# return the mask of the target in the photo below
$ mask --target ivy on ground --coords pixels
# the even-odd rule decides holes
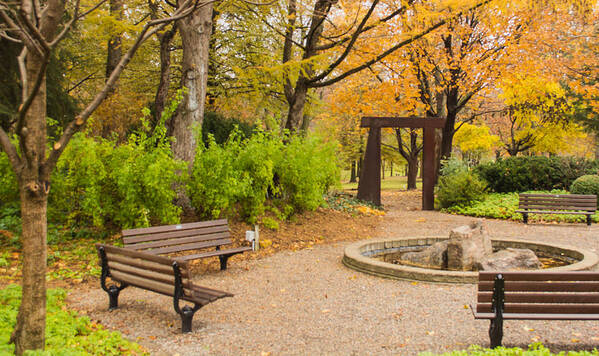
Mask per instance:
[[[79,315],[75,312],[66,309],[65,300],[67,293],[64,289],[49,289],[47,295],[46,347],[44,351],[28,351],[26,355],[143,355],[147,354],[139,345],[124,339],[120,333],[106,330],[100,325],[93,322],[86,316]],[[21,288],[15,285],[11,285],[0,291],[0,355],[14,355],[14,345],[9,343],[10,336],[16,322],[16,317],[21,298]]]

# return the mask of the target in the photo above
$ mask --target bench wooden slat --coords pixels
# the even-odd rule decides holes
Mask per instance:
[[[247,251],[251,251],[253,248],[245,246],[247,247],[242,247],[230,249],[213,251],[209,251],[201,253],[174,257],[175,260],[180,261],[186,261],[199,258],[209,257],[221,255],[226,254],[234,254],[241,253]]]
[[[555,196],[567,196],[576,197],[587,198],[592,197],[592,195],[582,194],[559,194],[541,193],[521,193],[521,195],[529,197],[536,197]]]
[[[510,320],[599,320],[599,314],[545,314],[511,313],[503,314],[503,318]],[[474,312],[475,319],[494,319],[496,314],[492,313],[478,313]]]
[[[140,234],[150,234],[163,232],[167,232],[175,230],[182,230],[199,228],[213,226],[224,225],[228,225],[227,219],[221,219],[219,220],[215,220],[182,224],[168,225],[145,228],[131,229],[127,229],[122,231],[123,236],[132,236]]]
[[[227,225],[213,227],[200,229],[190,229],[150,234],[137,235],[133,237],[124,237],[123,240],[124,244],[127,245],[145,242],[149,242],[170,239],[196,236],[198,237],[202,236],[207,240],[214,238],[213,235],[218,234],[227,234],[228,238],[229,230]]]
[[[205,235],[189,237],[168,239],[151,242],[142,243],[138,243],[131,245],[124,246],[128,249],[142,250],[154,248],[163,247],[174,245],[180,245],[189,243],[200,242],[206,242],[208,247],[209,247],[221,244],[220,242],[215,244],[213,240],[222,241],[230,236],[227,231],[226,233],[222,233],[212,234],[208,236]],[[228,239],[228,243],[232,243],[230,239]]]
[[[211,241],[194,243],[178,245],[160,248],[145,250],[145,252],[157,255],[160,254],[165,254],[175,252],[179,252],[183,251],[203,248],[216,246],[231,243],[230,239],[223,239],[219,240],[215,240]]]
[[[119,271],[133,275],[163,283],[173,284],[174,286],[175,281],[174,274],[171,267],[170,273],[157,273],[150,270],[137,268],[133,266],[119,263],[115,261],[111,261],[109,260],[108,264],[111,271]],[[190,288],[191,283],[186,277],[182,281],[185,287]]]
[[[166,257],[154,255],[152,256],[147,256],[147,254],[133,250],[126,249],[113,246],[100,244],[96,244],[97,249],[100,246],[104,248],[107,254],[120,255],[133,258],[139,258],[145,260],[172,267],[173,261]]]
[[[579,281],[571,282],[553,282],[549,283],[539,282],[517,282],[506,280],[505,283],[505,292],[513,292],[517,291],[524,292],[544,291],[553,292],[599,292],[599,282],[583,282]],[[493,282],[487,281],[481,281],[479,284],[479,291],[493,291]]]
[[[538,293],[509,293],[505,295],[505,302],[508,303],[595,303],[599,304],[599,293],[544,293],[540,292]],[[492,299],[492,292],[478,292],[478,303],[491,303]]]
[[[528,211],[524,210],[516,210],[515,212],[519,213],[536,214],[562,214],[583,215],[594,215],[595,210],[587,212],[575,211],[559,211],[539,210],[532,210]]]
[[[504,306],[504,313],[510,313],[549,314],[599,314],[599,304],[571,304],[553,303],[549,304],[539,303],[508,303],[506,302]],[[492,303],[479,303],[476,310],[483,313],[488,312],[488,313],[492,312]]]
[[[493,281],[498,272],[502,274],[506,280],[515,281],[595,281],[599,280],[599,272],[585,271],[571,271],[557,272],[535,271],[510,271],[506,272],[488,271],[479,271],[479,281]]]
[[[220,298],[227,297],[232,297],[233,294],[221,291],[199,286],[193,286],[193,288],[189,291],[191,296],[208,300],[213,301]]]
[[[107,253],[108,258],[113,261],[118,262],[140,268],[162,273],[173,273],[172,266],[168,266],[163,264],[159,264],[151,261],[148,261],[137,258],[133,258],[121,255],[111,254],[113,253]],[[183,277],[188,277],[187,269],[182,269],[181,273]]]

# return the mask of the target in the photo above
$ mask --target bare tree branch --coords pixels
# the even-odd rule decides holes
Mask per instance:
[[[18,172],[19,167],[22,162],[15,147],[11,142],[7,134],[1,126],[0,129],[0,147],[7,155],[15,172]]]

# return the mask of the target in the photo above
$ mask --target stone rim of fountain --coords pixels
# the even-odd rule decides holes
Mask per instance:
[[[404,247],[432,245],[437,242],[447,240],[447,237],[407,237],[401,238],[359,241],[346,247],[342,261],[345,266],[366,273],[386,278],[444,283],[478,283],[478,272],[440,270],[423,268],[384,262],[366,255],[375,254],[379,251],[398,249]],[[508,247],[523,248],[561,254],[581,260],[569,265],[544,269],[541,271],[573,271],[588,270],[599,263],[599,257],[594,253],[586,249],[551,243],[543,243],[535,241],[508,239],[491,239],[493,246],[503,248]]]

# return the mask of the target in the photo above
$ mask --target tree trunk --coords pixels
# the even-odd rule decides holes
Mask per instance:
[[[415,159],[410,159],[408,160],[407,171],[407,189],[409,190],[413,190],[417,188],[416,184],[418,172],[419,161],[416,156]]]
[[[46,307],[46,281],[45,277],[47,258],[46,247],[47,225],[47,195],[43,192],[36,197],[25,185],[31,179],[25,178],[20,183],[20,189],[22,228],[22,241],[23,245],[22,256],[23,275],[21,304],[17,316],[17,323],[11,339],[15,345],[15,353],[20,356],[27,350],[43,349],[45,345]]]
[[[107,80],[120,61],[122,57],[122,42],[121,33],[111,36],[108,42],[108,46],[106,68],[105,78]],[[110,0],[110,15],[118,21],[122,21],[123,11],[123,0]]]
[[[190,166],[193,162],[197,143],[195,137],[196,129],[201,127],[204,111],[208,73],[209,47],[212,25],[212,15],[213,7],[212,3],[205,3],[191,15],[178,21],[177,25],[181,36],[183,53],[182,66],[182,87],[186,88],[187,92],[182,101],[176,114],[172,119],[169,125],[170,134],[176,138],[172,146],[174,157],[188,162]]]
[[[170,84],[171,60],[170,49],[172,40],[176,32],[176,27],[174,24],[171,29],[162,34],[158,35],[160,42],[160,81],[156,92],[154,106],[154,112],[155,124],[159,123],[166,104],[166,100],[168,96],[168,92]]]
[[[21,154],[27,162],[20,167],[14,167],[18,179],[21,204],[22,234],[22,267],[22,296],[15,328],[10,340],[15,343],[15,353],[21,356],[26,350],[43,349],[45,345],[46,288],[45,275],[46,268],[47,210],[47,195],[49,188],[48,177],[41,176],[41,167],[45,159],[46,133],[46,81],[44,76],[38,93],[33,100],[32,104],[25,117],[24,130],[27,129],[27,135],[23,138],[26,151]],[[28,78],[35,78],[42,68],[43,59],[30,52],[27,63],[27,72]],[[31,93],[34,84],[29,80],[28,86]]]
[[[382,160],[381,165],[381,179],[385,180],[385,162],[386,161]]]
[[[351,165],[350,174],[350,178],[349,182],[351,183],[355,183],[357,182],[357,178],[356,171],[357,169],[355,160],[352,160]]]
[[[297,83],[293,94],[291,102],[289,104],[289,109],[285,127],[288,130],[292,133],[298,133],[301,125],[304,114],[304,108],[306,103],[308,88],[304,81],[300,78]]]

